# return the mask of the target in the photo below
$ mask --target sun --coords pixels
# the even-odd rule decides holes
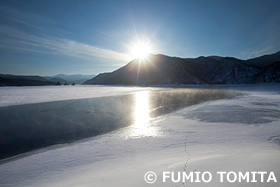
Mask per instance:
[[[133,46],[132,50],[132,54],[133,58],[137,58],[141,60],[143,60],[147,58],[149,53],[151,53],[151,46],[147,43],[143,42],[139,42]]]

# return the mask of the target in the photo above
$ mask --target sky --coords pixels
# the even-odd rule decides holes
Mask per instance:
[[[149,46],[149,52],[155,54],[161,54],[186,58],[211,55],[230,56],[242,59],[246,59],[280,51],[280,1],[236,0],[232,1],[228,0],[170,0],[166,1],[158,0],[129,0],[125,1],[119,0],[103,1],[93,0],[15,0],[0,0],[0,73],[22,75],[38,75],[47,76],[61,73],[68,74],[92,74],[96,75],[103,72],[111,72],[126,64],[133,59],[132,49],[137,43],[142,42]]]

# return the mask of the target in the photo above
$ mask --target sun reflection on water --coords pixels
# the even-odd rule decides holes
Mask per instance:
[[[149,136],[157,136],[158,132],[157,128],[153,126],[152,126],[150,114],[151,109],[149,97],[149,91],[143,91],[135,93],[135,99],[134,118],[134,123],[131,128],[129,135],[131,137],[137,138]]]
[[[134,120],[135,118],[134,126],[140,128],[144,126],[142,125],[146,125],[149,123],[150,119],[150,112],[149,95],[148,91],[143,91],[135,94],[135,103]]]

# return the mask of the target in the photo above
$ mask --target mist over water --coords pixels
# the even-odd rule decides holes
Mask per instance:
[[[153,91],[143,91],[128,95],[97,98],[61,101],[5,107],[0,107],[0,116],[1,120],[0,131],[0,159],[6,158],[15,155],[50,145],[68,143],[85,138],[107,133],[120,128],[128,126],[133,126],[132,136],[142,137],[155,135],[156,132],[149,128],[150,122],[155,117],[175,111],[182,108],[207,101],[221,99],[226,99],[234,97],[239,94],[222,90],[206,89],[169,89],[171,90]]]

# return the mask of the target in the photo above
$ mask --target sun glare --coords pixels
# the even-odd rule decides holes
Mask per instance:
[[[146,57],[147,59],[148,54],[151,53],[151,48],[148,43],[140,42],[139,42],[133,47],[132,52],[133,58],[139,58],[141,60],[145,59]]]

